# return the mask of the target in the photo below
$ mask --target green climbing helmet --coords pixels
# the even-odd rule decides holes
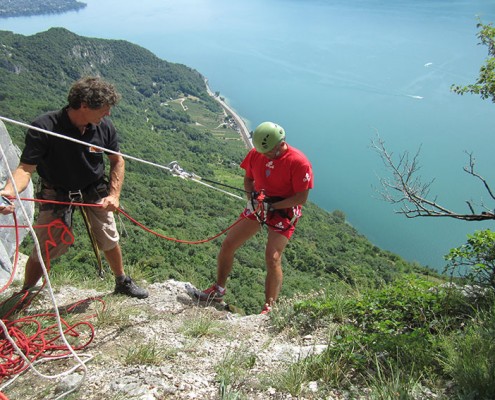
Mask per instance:
[[[259,153],[266,153],[270,151],[280,142],[285,139],[285,133],[284,129],[280,126],[272,122],[264,122],[258,125],[253,134],[252,139],[253,144],[256,149]]]

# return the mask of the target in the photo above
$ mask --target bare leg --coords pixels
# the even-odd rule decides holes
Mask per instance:
[[[23,288],[25,289],[30,288],[35,286],[43,274],[41,264],[39,261],[33,259],[33,257],[29,257],[25,268],[24,283]],[[119,243],[114,248],[105,252],[104,253],[110,267],[116,278],[125,275],[124,271],[121,250]]]
[[[112,249],[104,252],[105,257],[115,277],[120,277],[125,275],[123,264],[121,249],[119,243]]]
[[[33,258],[34,257],[29,257],[25,267],[24,280],[23,289],[28,289],[35,286],[43,274],[41,263]]]
[[[225,239],[222,244],[221,249],[217,257],[217,284],[223,287],[225,287],[228,277],[231,273],[234,260],[234,256],[237,249],[260,230],[259,222],[247,219],[243,219],[239,223],[229,230]]]
[[[270,306],[276,301],[281,289],[283,280],[282,261],[282,255],[289,240],[284,236],[269,229],[268,234],[268,239],[265,254],[267,273],[265,281],[265,302]]]

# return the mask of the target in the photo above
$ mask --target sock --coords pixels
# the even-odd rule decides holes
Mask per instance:
[[[225,292],[225,288],[221,287],[220,285],[216,284],[216,286],[217,290],[221,293],[224,293]]]

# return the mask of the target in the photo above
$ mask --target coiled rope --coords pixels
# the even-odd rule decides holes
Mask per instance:
[[[77,363],[72,368],[60,374],[50,376],[42,373],[33,364],[47,358],[47,351],[42,351],[39,347],[32,353],[20,347],[26,344],[26,338],[21,335],[18,326],[5,320],[0,320],[0,325],[4,334],[0,341],[0,357],[6,360],[5,372],[22,371],[29,368],[38,376],[48,379],[55,379],[68,375],[82,367],[83,375],[78,384],[56,398],[60,399],[66,395],[78,389],[84,380],[87,374],[86,362],[92,359],[91,355],[84,354],[78,355],[75,348],[70,345],[66,335],[75,335],[75,327],[70,327],[66,322],[62,320],[48,275],[48,269],[42,257],[40,245],[23,203],[19,202],[20,207],[28,225],[40,262],[44,279],[43,287],[46,286],[55,311],[50,316],[55,319],[56,323],[51,325],[49,330],[44,329],[42,335],[35,334],[35,343],[40,341],[48,346],[42,347],[50,353],[59,352],[61,348],[67,349],[65,353],[56,355],[51,354],[52,358],[66,357],[70,354]],[[9,178],[13,186],[16,198],[20,198],[19,193],[9,166],[5,163]],[[0,387],[0,393],[5,397],[1,391],[16,379],[18,372],[10,381]],[[7,156],[0,145],[0,154],[5,161]],[[63,347],[53,345],[58,339],[63,343]],[[89,343],[94,335],[94,329],[90,329],[91,333]],[[15,246],[18,254],[18,240]],[[29,359],[28,354],[35,354]],[[54,334],[58,329],[58,335]],[[13,220],[17,221],[15,215]],[[88,326],[83,324],[77,326]],[[84,361],[81,357],[86,358]],[[17,261],[17,253],[15,259]]]

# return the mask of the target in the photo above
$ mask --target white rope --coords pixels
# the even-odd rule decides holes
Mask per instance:
[[[229,192],[222,189],[217,188],[213,186],[201,181],[201,177],[193,173],[189,173],[181,168],[177,161],[173,161],[167,165],[173,175],[185,179],[189,179],[195,182],[203,185],[210,188],[214,189],[242,200],[245,200],[241,197],[233,194]]]
[[[236,195],[222,189],[217,188],[204,182],[200,181],[197,179],[191,178],[191,180],[197,183],[201,184],[205,186],[216,190],[229,195],[236,198],[241,200],[245,200],[243,197]],[[202,178],[197,177],[200,179]]]
[[[173,161],[167,166],[156,163],[105,148],[100,148],[105,152],[116,155],[159,168],[164,169],[176,176],[180,177],[184,179],[189,179],[195,182],[203,184],[203,185],[231,196],[243,200],[245,200],[241,197],[229,192],[204,183],[205,182],[200,182],[201,177],[195,174],[186,172],[178,165],[177,161]],[[92,146],[92,144],[76,139],[40,128],[14,120],[6,117],[0,116],[0,120],[44,133],[59,138],[87,146]]]
[[[41,378],[54,379],[65,376],[76,370],[81,366],[85,372],[76,387],[60,395],[57,399],[60,399],[66,395],[76,390],[86,378],[87,372],[86,362],[94,358],[90,355],[85,354],[81,355],[88,358],[84,361],[81,359],[70,345],[65,337],[57,304],[46,267],[42,257],[40,245],[26,210],[21,199],[11,171],[6,161],[6,156],[1,145],[0,152],[6,164],[6,168],[22,212],[26,219],[40,262],[48,291],[54,308],[58,327],[61,338],[78,363],[79,364],[62,373],[55,375],[46,375],[38,371],[34,365],[24,354],[9,334],[7,328],[4,323],[0,319],[0,325],[4,332],[5,336],[28,366]],[[200,184],[236,198],[243,200],[243,198],[237,195],[202,182],[200,176],[183,170],[179,165],[177,161],[173,161],[167,166],[159,164],[125,154],[108,149],[102,147],[102,150],[110,154],[119,155],[126,158],[166,170],[173,175],[184,179],[188,179]],[[0,120],[44,133],[56,137],[74,142],[86,146],[92,146],[86,142],[72,138],[53,132],[27,124],[8,118],[0,116]],[[17,376],[0,387],[1,391],[14,381]]]
[[[45,375],[38,371],[17,345],[8,332],[8,330],[4,323],[0,319],[0,324],[8,341],[12,344],[16,351],[32,370],[40,377],[50,379],[55,379],[69,374],[82,366],[84,370],[84,373],[77,388],[83,381],[87,374],[87,368],[84,362],[80,358],[66,339],[62,325],[57,303],[53,291],[49,277],[41,252],[41,248],[28,214],[21,199],[10,168],[8,164],[6,155],[2,146],[0,146],[0,154],[5,162],[6,169],[11,183],[14,189],[15,195],[24,216],[27,222],[29,230],[34,241],[35,246],[42,269],[46,284],[55,312],[58,329],[63,342],[79,364],[72,368],[58,375]],[[0,389],[1,391],[5,386],[4,384]],[[77,389],[73,388],[69,393]]]

